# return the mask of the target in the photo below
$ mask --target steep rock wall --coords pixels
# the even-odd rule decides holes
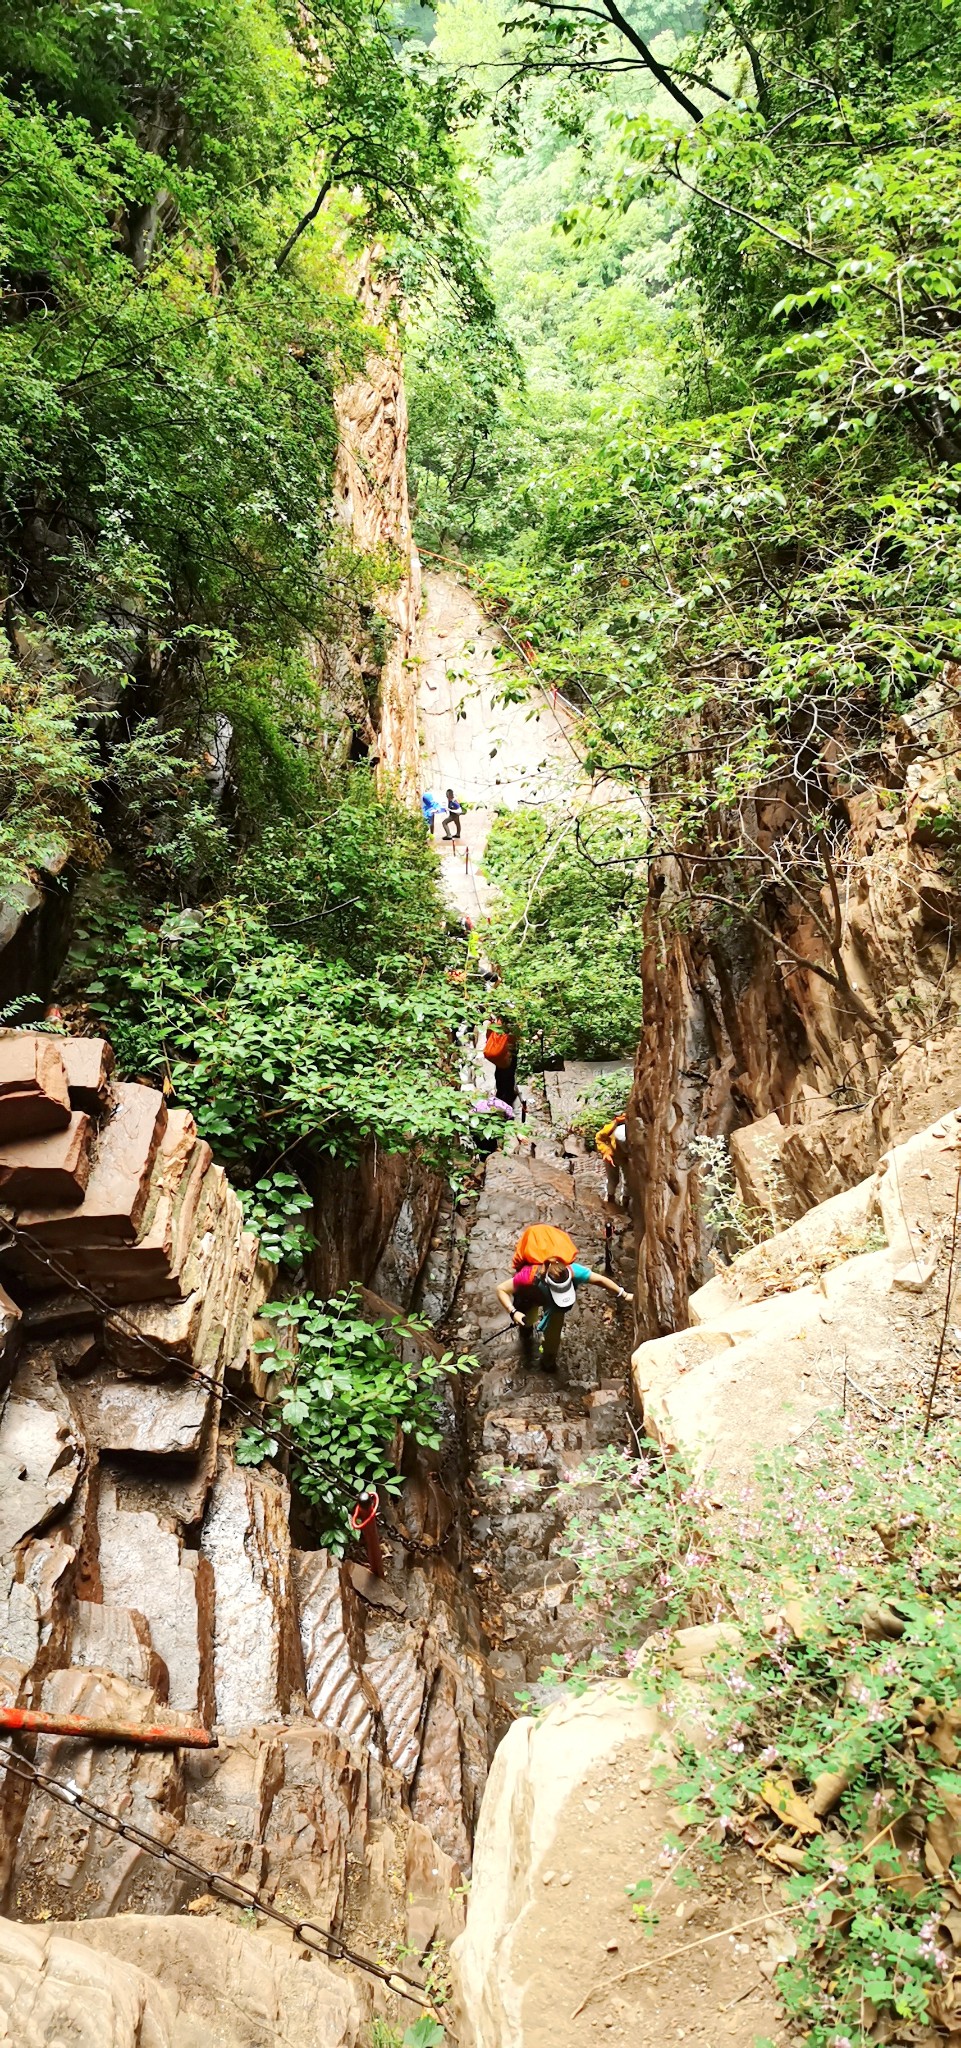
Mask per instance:
[[[243,1226],[239,1202],[187,1112],[169,1108],[159,1090],[114,1081],[104,1043],[12,1031],[0,1044],[0,1704],[136,1724],[213,1724],[218,1748],[156,1753],[53,1735],[37,1742],[37,1763],[217,1873],[238,1877],[336,1930],[360,1924],[418,1953],[459,1922],[452,1898],[466,1869],[490,1751],[490,1680],[471,1598],[455,1568],[452,1523],[431,1530],[431,1476],[415,1470],[393,1508],[410,1545],[387,1540],[387,1581],[312,1546],[309,1529],[291,1529],[291,1493],[282,1472],[237,1463],[236,1436],[265,1383],[254,1348],[258,1314],[273,1278]],[[26,1920],[182,1913],[203,1892],[203,1882],[96,1829],[50,1794],[7,1779],[0,1788],[0,1910]]]
[[[678,865],[666,859],[653,866],[644,932],[644,1029],[637,1056],[630,1125],[633,1199],[638,1241],[638,1322],[641,1336],[654,1337],[686,1326],[688,1297],[710,1274],[711,1237],[705,1221],[704,1173],[691,1144],[697,1137],[745,1133],[732,1147],[743,1196],[777,1227],[870,1173],[884,1148],[954,1103],[961,1060],[961,977],[956,936],[961,925],[961,894],[950,851],[960,787],[956,766],[961,724],[954,684],[930,692],[898,730],[896,756],[901,791],[862,796],[850,805],[850,857],[844,892],[844,965],[852,987],[882,1020],[890,1041],[882,1044],[838,989],[809,968],[780,960],[774,946],[744,926],[703,915],[685,897]],[[829,953],[813,919],[788,902],[775,927],[802,959],[830,967]],[[827,884],[821,910],[831,916]]]
[[[442,1179],[409,1154],[385,1154],[369,1143],[354,1165],[328,1160],[304,1167],[304,1177],[315,1202],[310,1225],[318,1242],[310,1263],[310,1279],[319,1292],[327,1296],[357,1281],[405,1308],[410,1307],[429,1251],[444,1187]]]
[[[412,536],[407,473],[408,420],[402,365],[397,341],[392,288],[378,283],[368,256],[358,277],[358,294],[368,319],[387,339],[386,351],[372,348],[362,375],[340,390],[335,401],[340,437],[334,482],[335,504],[357,547],[364,553],[382,552],[395,563],[397,577],[378,594],[377,609],[389,630],[370,718],[382,775],[390,776],[406,798],[415,798],[420,781],[416,699],[416,670],[411,667],[421,595],[420,562]]]

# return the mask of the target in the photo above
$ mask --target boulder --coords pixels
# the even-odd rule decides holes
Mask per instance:
[[[90,1176],[92,1128],[89,1117],[83,1111],[73,1111],[65,1128],[3,1144],[0,1148],[0,1203],[17,1211],[35,1205],[52,1208],[74,1206],[82,1201]]]
[[[714,1473],[718,1501],[730,1500],[734,1484],[751,1480],[758,1456],[794,1442],[820,1414],[862,1401],[876,1418],[910,1401],[922,1407],[939,1342],[931,1304],[943,1291],[951,1261],[961,1154],[961,1114],[952,1112],[883,1156],[872,1179],[821,1204],[787,1229],[741,1255],[690,1299],[695,1327],[639,1346],[632,1358],[633,1388],[648,1433],[685,1451],[701,1473]]]
[[[353,1980],[315,1956],[307,1959],[219,1916],[162,1919],[125,1913],[111,1920],[28,1927],[0,1920],[0,2042],[12,2048],[51,2048],[56,2042],[75,2048],[357,2048],[370,2001]]]
[[[107,1107],[110,1097],[111,1078],[114,1067],[114,1055],[111,1047],[103,1038],[69,1037],[56,1041],[66,1073],[71,1103],[75,1107],[95,1116]]]
[[[646,2043],[691,2036],[740,2048],[782,2033],[781,2012],[771,1989],[760,1981],[751,1942],[708,1949],[701,1968],[651,1968],[659,1942],[667,1955],[678,1945],[679,1925],[664,1862],[664,1841],[674,1830],[668,1793],[656,1784],[658,1765],[671,1762],[671,1747],[655,1712],[627,1682],[559,1703],[537,1722],[516,1720],[496,1752],[481,1811],[465,1933],[452,1946],[458,2041],[467,2048],[580,2048],[607,2038],[603,2025],[616,2019],[621,2039]],[[647,1880],[664,1924],[646,1932],[634,1920],[626,1887]],[[736,1927],[738,1902],[701,1902],[699,1912]]]
[[[167,1110],[160,1091],[135,1084],[117,1084],[116,1105],[100,1131],[84,1199],[79,1208],[27,1209],[17,1219],[45,1248],[70,1249],[132,1242],[137,1236],[147,1205],[151,1171],[167,1122]]]
[[[70,1121],[71,1109],[66,1072],[57,1040],[45,1033],[13,1031],[0,1033],[0,1145],[15,1142],[19,1139],[66,1128]]]

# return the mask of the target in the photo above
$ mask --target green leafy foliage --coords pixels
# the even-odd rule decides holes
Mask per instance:
[[[263,820],[308,810],[329,714],[307,642],[361,638],[393,566],[380,555],[357,555],[331,512],[331,473],[338,438],[333,392],[385,338],[361,316],[346,260],[376,238],[387,266],[405,263],[414,288],[442,275],[480,323],[491,310],[472,246],[454,145],[462,98],[403,33],[387,0],[337,0],[315,12],[276,0],[145,0],[137,7],[0,0],[0,273],[0,563],[6,591],[4,718],[3,860],[22,876],[72,850],[84,861],[145,855],[162,890],[209,891]],[[229,801],[218,819],[204,776],[218,745]]]
[[[639,812],[617,806],[573,818],[544,809],[499,814],[490,834],[485,868],[499,890],[487,935],[487,949],[499,972],[504,1000],[520,1026],[522,1058],[531,1069],[544,1059],[609,1056],[634,1052],[641,1016],[639,920],[646,887],[645,834]]]
[[[276,1332],[257,1346],[264,1368],[277,1376],[273,1407],[276,1418],[293,1437],[303,1455],[294,1459],[293,1476],[301,1495],[312,1507],[322,1541],[340,1553],[350,1538],[349,1512],[375,1488],[400,1491],[397,1449],[400,1435],[428,1449],[440,1448],[439,1397],[446,1378],[473,1370],[474,1360],[447,1352],[437,1359],[427,1351],[414,1365],[403,1361],[411,1330],[429,1330],[429,1325],[416,1317],[373,1322],[363,1316],[356,1296],[349,1291],[325,1304],[312,1297],[269,1304],[263,1313],[276,1324]],[[256,1463],[277,1450],[268,1415],[263,1430],[245,1430],[237,1450],[240,1462]]]
[[[922,1444],[913,1430],[893,1425],[873,1440],[847,1423],[806,1438],[803,1457],[788,1451],[761,1469],[756,1487],[718,1517],[709,1480],[695,1480],[679,1459],[647,1454],[634,1463],[608,1452],[598,1468],[599,1510],[573,1523],[568,1547],[580,1567],[580,1598],[603,1623],[605,1641],[593,1669],[632,1668],[678,1719],[682,1763],[671,1794],[689,1817],[759,1849],[786,1873],[798,1954],[778,1971],[778,1990],[814,2048],[902,2036],[901,2030],[953,2024],[961,1945],[955,1941],[958,1881],[961,1876],[961,1777],[957,1768],[961,1647],[957,1500],[961,1435],[952,1423]],[[667,1630],[702,1619],[734,1623],[740,1635],[718,1649],[701,1689],[712,1737],[706,1746],[688,1740]]]
[[[649,19],[534,0],[506,10],[505,71],[489,73],[492,129],[523,155],[519,177],[537,221],[497,215],[497,293],[524,372],[524,489],[496,489],[467,529],[488,539],[487,595],[534,646],[540,673],[583,703],[597,767],[646,780],[656,799],[654,849],[683,857],[672,901],[697,902],[701,919],[783,930],[799,907],[820,922],[835,984],[861,1025],[877,1026],[856,1004],[822,900],[852,854],[850,801],[869,786],[898,779],[889,744],[894,716],[958,654],[961,228],[957,16],[925,0],[858,1],[843,16],[753,0],[744,8]],[[538,234],[551,249],[553,296],[563,306],[565,265],[598,332],[584,337],[582,419],[552,409],[557,386],[571,374],[564,322],[542,304]],[[537,172],[605,133],[563,213]],[[612,315],[627,274],[643,279],[661,330],[635,322],[632,344]],[[784,805],[775,833],[759,838],[751,805],[777,786]],[[470,0],[450,0],[438,20],[453,48],[448,21],[474,24]],[[638,237],[617,263],[617,234]],[[611,309],[610,369],[602,336]]]
[[[251,1189],[240,1191],[246,1227],[258,1235],[261,1255],[269,1262],[281,1266],[300,1267],[316,1242],[307,1220],[313,1208],[312,1198],[293,1173],[279,1169],[255,1183]]]
[[[112,873],[88,888],[68,972],[113,1041],[123,1071],[164,1081],[194,1114],[219,1156],[243,1185],[252,1185],[275,1241],[284,1207],[276,1170],[328,1156],[354,1161],[369,1140],[390,1151],[417,1149],[441,1167],[463,1156],[492,1120],[474,1112],[460,1084],[458,1027],[475,1021],[476,1000],[453,963],[463,956],[446,934],[437,893],[435,862],[419,821],[391,797],[377,798],[363,767],[329,784],[327,814],[301,833],[278,826],[236,869],[234,894],[200,906],[135,902],[120,877]],[[303,1248],[295,1218],[289,1259]]]

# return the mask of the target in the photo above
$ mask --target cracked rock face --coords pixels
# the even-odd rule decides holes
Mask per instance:
[[[90,1178],[69,1214],[53,1181],[27,1212],[62,1272],[50,1271],[31,1245],[0,1249],[7,1295],[0,1299],[0,1700],[114,1723],[199,1722],[217,1730],[213,1750],[147,1751],[73,1736],[40,1737],[35,1751],[40,1769],[144,1829],[209,1872],[250,1884],[335,1931],[362,1924],[378,1950],[393,1941],[422,1949],[460,1924],[451,1899],[466,1865],[490,1751],[490,1698],[474,1613],[456,1572],[441,1552],[428,1566],[389,1544],[390,1579],[291,1544],[288,1483],[269,1469],[239,1468],[226,1389],[262,1397],[264,1379],[253,1349],[256,1320],[273,1275],[259,1259],[257,1241],[243,1231],[240,1203],[186,1111],[166,1110],[158,1091],[111,1081],[102,1041],[68,1061],[73,1116],[90,1118]],[[8,1779],[0,1786],[0,1909],[44,1925],[41,1952],[22,1951],[7,1976],[0,1936],[0,2041],[7,1985],[18,2048],[28,2039],[23,1998],[34,1998],[46,2045],[60,2022],[61,1955],[48,1945],[49,1920],[83,1922],[98,1947],[70,1960],[78,1992],[72,2040],[86,2041],[89,2003],[99,2048],[299,2048],[328,2040],[321,1971],[310,1964],[313,2001],[308,2036],[294,1994],[263,1981],[263,2016],[254,2033],[245,2032],[230,2002],[229,1959],[217,1961],[213,1944],[238,1932],[220,1922],[184,1920],[207,1883],[82,1818],[49,1790]],[[135,1971],[95,1990],[88,1977],[120,1970],[114,1929],[171,1927],[169,1953],[157,1931],[165,1994],[178,1967],[177,1937],[198,1945],[203,1958],[174,2020],[152,2004],[145,1935],[122,1965]],[[429,1473],[411,1477],[401,1516],[431,1542],[455,1535],[450,1502],[439,1522]],[[437,1193],[425,1196],[423,1218],[404,1214],[394,1262],[411,1280]],[[396,1174],[382,1187],[371,1261],[385,1258],[402,1193]],[[357,2009],[330,2007],[331,2044],[357,2040]]]
[[[258,1722],[282,1719],[295,1689],[302,1689],[299,1644],[294,1645],[288,1489],[284,1483],[224,1461],[219,1472],[203,1527],[202,1554],[212,1573],[214,1585],[214,1682],[216,1722],[228,1733]]]
[[[83,1444],[69,1404],[53,1372],[23,1366],[4,1404],[0,1425],[0,1556],[7,1557],[25,1536],[41,1531],[72,1499],[84,1462]]]
[[[905,781],[897,809],[872,792],[851,803],[851,861],[844,896],[843,962],[851,984],[892,1031],[894,1048],[886,1053],[868,1027],[852,1016],[839,989],[803,966],[784,974],[775,949],[733,927],[700,926],[696,903],[682,930],[673,915],[682,895],[678,870],[668,860],[655,865],[644,920],[644,1017],[628,1128],[631,1184],[638,1243],[637,1290],[640,1326],[646,1338],[668,1335],[687,1323],[689,1297],[709,1278],[712,1243],[702,1215],[702,1173],[690,1146],[693,1137],[738,1134],[733,1146],[742,1196],[778,1227],[869,1177],[884,1152],[961,1102],[961,964],[957,950],[958,891],[939,849],[937,825],[952,803],[953,765],[961,728],[956,702],[958,669],[949,662],[943,678],[903,718],[897,741]],[[824,937],[795,901],[779,928],[797,956],[831,970]],[[764,804],[757,805],[758,844],[767,830]]]

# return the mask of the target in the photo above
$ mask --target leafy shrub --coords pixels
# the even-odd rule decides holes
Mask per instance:
[[[922,1444],[915,1431],[892,1424],[874,1441],[848,1423],[806,1437],[803,1453],[786,1451],[760,1468],[757,1487],[717,1515],[709,1479],[696,1481],[680,1459],[649,1452],[636,1462],[608,1452],[599,1467],[600,1508],[572,1523],[567,1548],[581,1569],[579,1599],[602,1619],[605,1641],[593,1665],[634,1668],[677,1723],[684,1761],[670,1788],[689,1825],[711,1825],[759,1850],[786,1877],[798,1954],[778,1972],[777,1986],[812,2047],[925,2038],[930,2025],[953,2028],[961,1970],[961,1779],[957,1735],[961,1725],[961,1527],[956,1514],[961,1465],[961,1427],[949,1423]],[[707,1746],[688,1740],[667,1629],[690,1621],[734,1622],[741,1636],[712,1657],[698,1710],[711,1726]]]
[[[195,1115],[220,1156],[244,1185],[270,1181],[296,1147],[353,1161],[370,1138],[388,1151],[419,1147],[439,1165],[449,1166],[492,1121],[474,1112],[460,1084],[458,1026],[476,1024],[469,987],[456,968],[437,889],[436,864],[419,823],[392,796],[378,797],[363,768],[327,784],[322,815],[299,825],[280,822],[236,865],[232,894],[215,903],[185,908],[133,899],[121,876],[108,871],[87,889],[68,973],[113,1040],[122,1071],[166,1081]]]
[[[475,1361],[446,1352],[440,1360],[426,1353],[415,1366],[403,1363],[404,1330],[429,1330],[429,1324],[415,1317],[371,1322],[362,1315],[356,1295],[349,1290],[326,1304],[311,1296],[289,1303],[271,1302],[263,1313],[277,1324],[276,1334],[256,1346],[266,1370],[279,1376],[273,1411],[300,1448],[291,1473],[301,1494],[314,1510],[322,1542],[339,1553],[349,1539],[350,1509],[376,1486],[395,1493],[401,1489],[396,1453],[399,1432],[426,1448],[440,1448],[438,1397],[445,1378],[472,1370]],[[245,1430],[237,1452],[240,1462],[258,1463],[278,1450],[268,1419],[263,1430]],[[284,1339],[294,1332],[294,1346]]]
[[[284,1155],[301,1143],[315,1153],[355,1160],[368,1138],[390,1151],[420,1147],[441,1165],[483,1127],[460,1086],[454,1026],[464,1013],[464,998],[440,971],[422,974],[359,973],[344,959],[326,959],[272,933],[258,914],[232,900],[206,908],[166,911],[157,922],[128,922],[130,907],[123,897],[106,913],[87,905],[84,937],[99,969],[86,984],[86,995],[113,1040],[123,1071],[169,1081],[178,1099],[192,1110],[221,1158],[243,1181],[268,1179]]]
[[[240,1194],[246,1227],[258,1235],[262,1255],[269,1263],[281,1266],[299,1267],[317,1242],[306,1219],[312,1211],[313,1202],[295,1174],[283,1170],[274,1172]]]
[[[501,893],[491,915],[487,948],[502,977],[498,1000],[506,1003],[521,1027],[522,1059],[530,1069],[542,1060],[633,1054],[641,1019],[640,922],[645,890],[644,837],[640,819],[617,822],[585,812],[580,829],[576,819],[551,810],[499,813],[489,837],[484,866]]]

